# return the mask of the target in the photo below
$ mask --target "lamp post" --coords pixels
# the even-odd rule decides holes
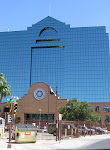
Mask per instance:
[[[57,100],[58,98],[56,94],[56,104],[55,108],[56,106],[55,111],[56,119],[58,122],[57,111]]]
[[[61,136],[61,124],[62,118],[62,114],[59,114],[59,142],[60,144]]]
[[[41,109],[39,109],[39,127],[40,129],[41,119]]]
[[[49,99],[50,89],[48,85],[48,87],[48,124],[49,122]]]

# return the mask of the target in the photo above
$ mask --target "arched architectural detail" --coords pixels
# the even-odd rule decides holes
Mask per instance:
[[[54,28],[50,27],[45,27],[47,28],[43,28],[40,32],[39,36],[43,34],[44,33],[46,32],[44,31],[48,31],[49,34],[51,31],[52,36],[54,33],[56,36],[57,32]]]

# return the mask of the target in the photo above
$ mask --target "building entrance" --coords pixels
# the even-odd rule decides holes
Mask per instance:
[[[25,119],[28,121],[32,121],[30,122],[35,121],[35,122],[38,121],[42,121],[40,122],[44,121],[46,122],[50,121],[48,122],[52,121],[53,123],[54,119],[54,114],[25,114]]]

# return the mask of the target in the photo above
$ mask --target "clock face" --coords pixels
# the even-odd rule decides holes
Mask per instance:
[[[38,100],[40,100],[44,98],[45,96],[45,91],[44,90],[39,88],[40,89],[35,90],[34,95],[34,97]]]

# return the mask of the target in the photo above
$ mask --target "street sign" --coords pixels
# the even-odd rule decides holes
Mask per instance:
[[[11,99],[11,102],[16,102],[16,99]]]
[[[10,98],[7,98],[7,101],[10,101]]]
[[[7,101],[12,102],[16,102],[16,98],[10,99],[12,98],[7,98]]]
[[[70,125],[68,125],[68,129],[70,129]]]
[[[8,115],[8,123],[14,122],[13,121],[13,115]]]
[[[61,122],[62,118],[62,114],[59,114],[59,119]]]

